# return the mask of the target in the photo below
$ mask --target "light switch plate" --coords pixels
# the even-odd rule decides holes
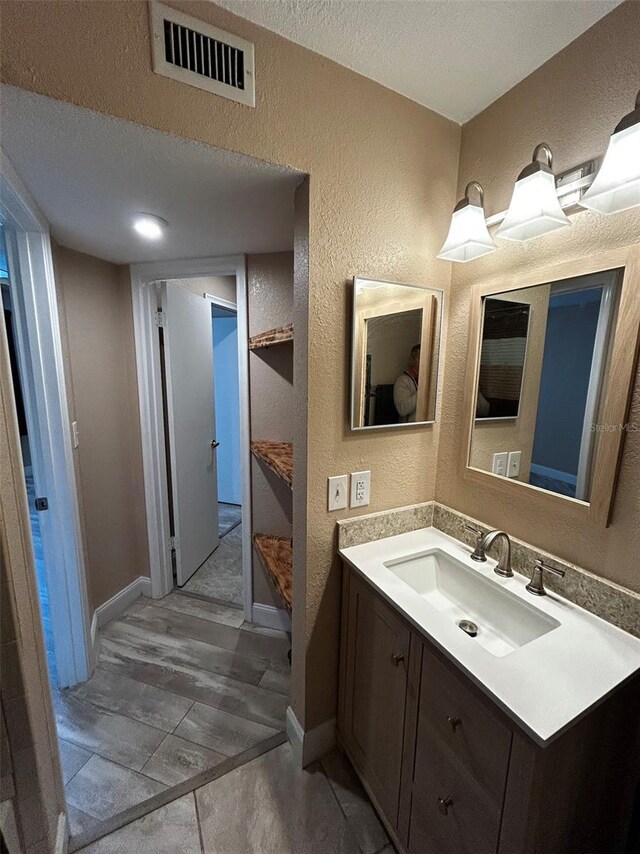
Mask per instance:
[[[513,451],[508,454],[507,476],[510,478],[514,478],[519,477],[521,461],[521,451]]]
[[[370,489],[371,471],[363,471],[351,473],[351,487],[350,506],[354,507],[367,506],[370,502]]]
[[[328,477],[328,510],[332,511],[347,508],[347,487],[348,475]]]
[[[508,452],[493,453],[492,473],[502,476],[507,476],[508,458]]]

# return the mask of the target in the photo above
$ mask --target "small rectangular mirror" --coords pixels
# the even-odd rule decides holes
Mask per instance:
[[[443,297],[442,290],[413,285],[354,278],[351,422],[352,430],[402,426],[430,423],[435,421]]]
[[[607,386],[620,292],[620,270],[611,270],[484,296],[479,359],[475,390],[474,421],[471,436],[469,466],[587,503],[590,499],[594,457],[597,448],[604,396]]]

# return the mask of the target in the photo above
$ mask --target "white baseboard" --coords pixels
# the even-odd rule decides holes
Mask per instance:
[[[151,578],[144,576],[140,576],[96,609],[94,614],[94,618],[99,629],[119,616],[132,604],[141,596],[151,596]],[[92,623],[92,633],[93,631],[93,621]]]
[[[285,610],[272,606],[261,604],[253,604],[252,609],[252,622],[259,626],[270,628],[291,633],[291,621],[289,616]]]
[[[291,706],[288,706],[286,714],[286,733],[293,750],[296,763],[301,767],[305,767],[329,753],[336,747],[336,721],[334,717],[311,730],[305,732],[298,720]]]
[[[97,612],[94,611],[91,622],[90,631],[89,660],[89,678],[92,676],[98,661],[99,649],[98,620]]]
[[[69,833],[66,813],[60,813],[58,817],[57,830],[55,846],[55,854],[67,854],[68,846]]]

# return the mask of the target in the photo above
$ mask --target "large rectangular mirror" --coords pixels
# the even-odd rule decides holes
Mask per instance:
[[[560,275],[532,285],[532,275],[513,276],[505,290],[489,284],[474,286],[471,307],[471,335],[465,395],[466,425],[465,464],[468,474],[478,480],[491,476],[491,489],[516,497],[513,488],[531,487],[532,512],[546,501],[572,501],[577,515],[584,511],[590,519],[608,520],[624,433],[637,427],[626,420],[638,349],[640,310],[637,297],[637,250],[636,246],[555,268]]]
[[[441,290],[411,285],[354,278],[351,426],[355,430],[372,428],[393,427],[429,423],[435,421],[443,294]]]

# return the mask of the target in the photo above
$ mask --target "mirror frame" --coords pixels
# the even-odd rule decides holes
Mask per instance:
[[[464,384],[464,402],[463,439],[460,452],[460,465],[464,477],[491,491],[492,495],[511,502],[523,497],[529,501],[532,515],[538,512],[557,512],[570,520],[580,523],[590,523],[605,527],[609,525],[625,433],[623,428],[601,432],[594,457],[590,498],[588,502],[550,492],[522,481],[517,481],[469,466],[473,430],[479,366],[483,311],[483,297],[490,296],[613,269],[621,269],[619,303],[613,341],[610,368],[605,390],[602,417],[603,424],[625,425],[631,400],[640,345],[640,245],[632,245],[532,271],[518,272],[473,285],[470,294],[469,328],[467,360]]]
[[[394,430],[400,428],[415,428],[433,425],[437,422],[440,395],[442,363],[441,355],[444,329],[445,293],[443,289],[425,285],[375,279],[361,276],[355,276],[352,283],[351,320],[351,383],[349,402],[349,426],[351,432],[382,430]],[[358,357],[357,348],[359,339],[357,326],[356,303],[356,285],[368,282],[376,284],[398,286],[424,292],[421,303],[410,306],[408,310],[419,309],[423,311],[423,329],[429,325],[429,316],[433,310],[425,305],[424,298],[438,294],[440,299],[440,312],[437,321],[437,327],[439,346],[437,359],[436,384],[434,399],[434,417],[430,420],[389,424],[355,426],[354,414],[356,399],[360,401],[362,390],[362,379],[356,376]],[[427,362],[431,363],[433,355],[421,351],[420,371],[426,370]]]

